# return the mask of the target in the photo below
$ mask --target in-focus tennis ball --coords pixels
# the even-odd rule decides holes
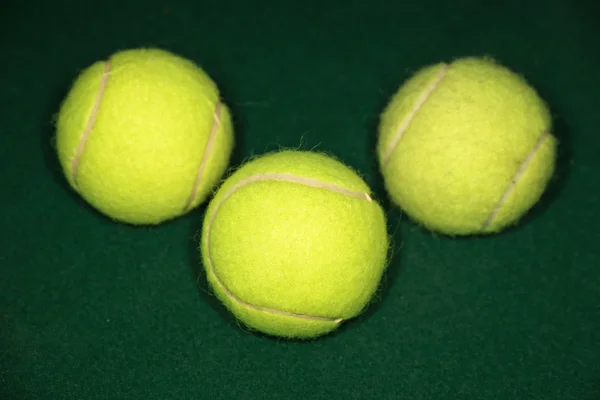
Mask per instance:
[[[414,220],[431,230],[453,235],[491,234],[517,222],[541,197],[554,171],[557,141],[551,133],[551,116],[546,105],[524,79],[494,61],[483,58],[462,58],[450,64],[442,63],[423,68],[410,78],[392,98],[381,118],[377,148],[380,166],[390,198]]]
[[[216,295],[235,316],[246,325],[264,333],[281,337],[304,339],[320,336],[336,329],[342,322],[358,315],[366,306],[376,290],[385,267],[388,247],[385,215],[382,209],[371,197],[369,187],[355,172],[335,159],[319,153],[289,150],[265,155],[246,163],[225,181],[209,204],[203,226],[201,250],[208,280]]]
[[[89,203],[112,219],[137,225],[156,224],[179,216],[189,211],[205,200],[227,168],[234,142],[230,115],[227,107],[221,102],[217,86],[203,70],[189,60],[160,49],[134,49],[118,52],[106,61],[97,62],[85,69],[77,78],[61,106],[58,118],[56,140],[59,159],[69,184]]]

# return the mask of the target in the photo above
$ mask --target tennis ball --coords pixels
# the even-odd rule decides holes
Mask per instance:
[[[353,170],[327,155],[315,152],[286,150],[261,156],[246,163],[224,181],[209,204],[204,221],[201,242],[201,254],[209,283],[216,295],[239,320],[252,329],[274,336],[302,339],[313,338],[335,330],[341,323],[358,315],[365,307],[376,290],[386,264],[388,244],[384,211],[371,197],[369,187]]]
[[[441,63],[423,68],[406,81],[389,102],[381,116],[377,148],[379,163],[387,190],[392,201],[406,212],[408,216],[430,230],[452,235],[493,234],[515,223],[540,199],[554,171],[557,142],[551,133],[551,117],[548,108],[532,87],[522,78],[501,65],[487,58],[465,57],[448,64]]]
[[[218,88],[202,69],[190,61],[161,49],[132,49],[118,52],[105,61],[95,62],[80,73],[61,105],[57,123],[56,143],[59,161],[70,186],[95,208],[115,220],[138,225],[152,225],[183,215],[204,201],[227,168],[234,142],[229,110],[220,100]]]

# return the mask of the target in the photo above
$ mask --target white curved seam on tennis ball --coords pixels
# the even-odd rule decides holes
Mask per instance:
[[[204,150],[202,159],[198,169],[193,188],[184,208],[184,211],[189,209],[192,205],[202,182],[203,174],[209,159],[212,153],[215,139],[221,123],[221,111],[222,105],[219,101],[215,107],[210,134]]]
[[[72,179],[75,185],[77,185],[77,176],[79,164],[84,151],[89,136],[94,126],[105,89],[108,83],[111,67],[111,61],[110,59],[105,62],[104,68],[99,87],[92,110],[89,117],[85,128],[80,139],[75,155],[71,162],[71,169]]]
[[[222,205],[237,191],[243,187],[255,182],[262,181],[280,181],[299,184],[311,187],[325,189],[351,197],[372,202],[372,199],[368,193],[360,192],[356,192],[334,184],[319,181],[315,179],[299,176],[287,173],[266,173],[251,176],[241,181],[232,187],[221,199],[214,209],[210,217],[207,229],[206,239],[205,243],[207,251],[208,266],[217,283],[229,298],[242,306],[257,310],[279,315],[303,319],[339,323],[344,320],[341,318],[332,318],[294,313],[256,305],[245,302],[233,294],[219,278],[215,270],[210,252],[210,245],[211,227],[218,212]]]
[[[543,143],[549,136],[549,132],[544,132],[540,137],[533,148],[522,163],[510,182],[510,183],[482,226],[482,231],[484,231],[490,226],[510,195],[514,190],[520,179],[525,172],[530,163],[541,147]]]
[[[420,96],[412,109],[398,129],[392,140],[386,149],[383,159],[383,164],[385,165],[398,145],[399,141],[410,125],[412,121],[425,103],[430,97],[445,76],[449,66],[445,63],[438,73],[435,79]]]

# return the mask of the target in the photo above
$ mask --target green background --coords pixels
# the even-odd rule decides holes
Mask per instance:
[[[0,226],[3,237],[0,255],[0,399],[446,399],[600,399],[600,281],[599,268],[600,128],[600,8],[597,1],[505,1],[496,7],[477,0],[338,1],[311,2],[215,1],[7,1],[0,8],[0,124]],[[54,116],[74,77],[86,66],[120,49],[155,45],[197,61],[218,83],[235,119],[237,143],[232,168],[251,156],[286,147],[327,151],[362,172],[386,208],[395,253],[378,296],[368,311],[333,334],[311,342],[284,341],[250,333],[240,327],[209,292],[196,248],[205,207],[156,228],[136,228],[113,223],[89,207],[65,185],[52,144]],[[489,55],[527,78],[550,105],[560,146],[559,167],[544,198],[518,227],[492,237],[453,239],[426,232],[388,203],[375,162],[374,147],[378,115],[399,85],[421,66],[468,55]]]

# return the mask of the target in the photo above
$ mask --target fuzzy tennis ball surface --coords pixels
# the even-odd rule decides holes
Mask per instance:
[[[104,214],[116,220],[137,225],[156,224],[183,215],[205,200],[227,168],[234,142],[230,115],[227,107],[221,102],[217,86],[201,68],[187,59],[160,49],[132,49],[118,52],[105,61],[96,62],[81,72],[61,106],[57,122],[56,142],[59,159],[69,184],[89,203]]]
[[[392,98],[381,116],[377,149],[380,166],[390,198],[414,220],[431,230],[452,235],[489,234],[498,232],[517,222],[541,197],[554,171],[557,141],[551,133],[551,116],[545,103],[523,78],[490,59],[470,57],[459,59],[450,64],[441,63],[423,68],[411,77]]]
[[[320,153],[289,150],[265,155],[246,163],[224,182],[209,205],[203,225],[201,252],[208,280],[216,295],[237,318],[249,327],[267,334],[287,338],[307,339],[323,335],[338,328],[342,322],[358,315],[366,306],[376,290],[386,264],[388,241],[384,211],[371,197],[369,187],[353,170],[336,160]]]

